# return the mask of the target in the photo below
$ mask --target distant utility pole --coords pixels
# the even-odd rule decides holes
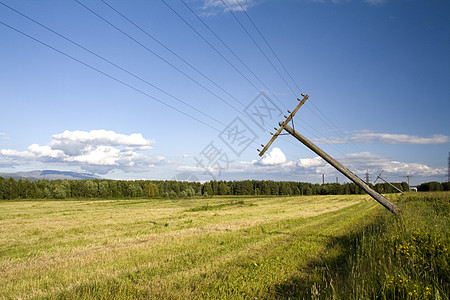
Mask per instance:
[[[325,174],[322,174],[322,184],[326,183],[325,182],[325,178],[324,180],[325,177]]]
[[[380,174],[377,177],[373,184],[375,184],[378,179],[384,180],[383,181],[391,186],[395,189],[403,194],[406,194],[403,191],[396,187],[392,184],[381,177],[381,175],[384,171],[383,169]]]
[[[337,176],[336,179],[336,183],[339,183],[338,178]]]
[[[408,181],[408,191],[411,192],[410,183],[410,178],[414,176],[411,175],[407,175],[403,177],[407,177]]]
[[[299,104],[292,113],[288,111],[290,113],[289,117],[285,116],[286,120],[283,122],[279,122],[280,129],[274,129],[277,130],[275,134],[271,133],[273,136],[269,141],[266,146],[262,145],[264,149],[260,150],[258,149],[260,152],[259,156],[262,156],[282,131],[283,129],[286,131],[322,158],[352,181],[359,187],[369,194],[373,198],[391,212],[395,214],[399,214],[399,209],[392,203],[380,194],[374,190],[357,176],[321,149],[288,125],[292,119],[295,114],[308,98],[310,96],[306,95],[306,96],[302,94],[303,98]]]
[[[450,182],[450,153],[449,151],[448,162],[448,182]]]

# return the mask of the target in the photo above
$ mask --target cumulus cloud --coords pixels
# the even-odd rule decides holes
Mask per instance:
[[[444,144],[450,142],[450,137],[440,134],[435,134],[430,137],[422,137],[415,135],[400,134],[388,133],[380,133],[368,131],[360,131],[352,134],[352,136],[343,138],[335,137],[315,139],[314,142],[318,143],[329,144],[335,144],[353,142],[370,144],[368,143],[391,144]]]
[[[128,135],[116,133],[113,131],[99,130],[85,131],[69,131],[67,130],[62,133],[53,135],[49,144],[45,145],[31,144],[26,151],[21,152],[11,149],[0,149],[0,164],[13,166],[32,162],[59,163],[77,165],[83,169],[94,173],[105,174],[114,169],[119,169],[127,172],[134,171],[143,171],[162,163],[165,162],[165,158],[160,156],[151,156],[144,152],[152,148],[153,141],[146,139],[140,134],[135,133]]]
[[[317,156],[318,157],[311,158],[307,158],[299,159],[298,163],[297,163],[299,167],[307,168],[323,166],[325,163],[325,162],[321,157]]]
[[[144,138],[141,134],[136,133],[129,135],[115,133],[114,131],[98,130],[93,130],[88,132],[84,131],[69,131],[67,130],[62,133],[53,135],[52,140],[49,146],[53,149],[57,150],[61,150],[70,155],[79,155],[87,150],[103,146],[125,146],[142,150],[147,150],[151,149],[151,145],[153,142]]]
[[[259,161],[257,162],[263,165],[280,165],[285,164],[287,160],[285,155],[281,150],[280,148],[274,147],[271,151],[271,152],[267,154]]]

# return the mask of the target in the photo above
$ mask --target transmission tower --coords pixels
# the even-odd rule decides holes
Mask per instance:
[[[366,182],[368,184],[369,184],[370,174],[369,176],[369,172],[367,169],[365,174]]]

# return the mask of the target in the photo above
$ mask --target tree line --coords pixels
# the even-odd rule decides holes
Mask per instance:
[[[433,181],[433,182],[422,183],[417,187],[418,191],[449,191],[450,189],[450,182],[443,182],[441,183]]]
[[[26,179],[0,178],[0,199],[10,200],[15,199],[56,199],[79,198],[151,198],[155,197],[170,198],[184,198],[198,196],[207,197],[217,195],[282,195],[286,196],[295,195],[330,195],[353,194],[365,194],[355,183],[335,183],[315,184],[303,182],[274,181],[266,180],[218,181],[211,181],[203,183],[197,182],[140,180],[129,181],[123,180],[90,179],[80,180],[41,180],[33,181]],[[419,191],[438,190],[449,190],[448,183],[426,183],[419,186]],[[377,183],[373,188],[380,193],[396,193],[395,189],[385,183]],[[409,189],[406,182],[393,184],[405,192]]]

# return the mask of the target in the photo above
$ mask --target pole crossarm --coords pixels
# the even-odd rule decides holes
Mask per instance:
[[[379,175],[378,175],[373,184],[375,184],[378,179],[381,179],[381,176],[384,171],[383,169]]]
[[[284,128],[284,126],[288,124],[292,119],[300,108],[306,101],[309,97],[309,95],[303,95],[302,93],[303,98],[302,100],[298,99],[300,102],[297,106],[280,126],[279,130],[275,128],[277,130],[276,132],[266,145],[260,145],[264,148],[260,151],[258,148],[259,154],[259,156],[263,156],[264,154],[282,131]]]

